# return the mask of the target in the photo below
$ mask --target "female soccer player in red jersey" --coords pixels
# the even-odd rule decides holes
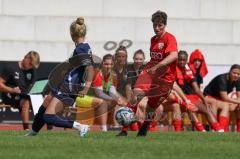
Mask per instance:
[[[177,68],[177,83],[181,88],[187,98],[195,105],[197,110],[200,112],[204,113],[208,119],[208,120],[212,127],[215,131],[223,131],[219,125],[219,124],[216,119],[210,108],[212,107],[208,106],[214,103],[213,102],[209,102],[206,98],[204,98],[203,94],[198,86],[192,71],[190,69],[187,65],[188,55],[186,51],[179,51],[178,56],[178,64],[176,70]]]
[[[107,104],[107,109],[103,109],[102,110],[100,106],[99,109],[101,109],[101,111],[99,115],[105,114],[106,116],[103,118],[101,118],[101,122],[106,124],[107,123],[107,112],[115,109],[116,105],[122,106],[124,102],[124,106],[125,105],[127,104],[127,100],[118,93],[116,89],[117,87],[117,76],[113,70],[114,60],[112,55],[111,54],[107,54],[103,56],[102,67],[101,66],[100,70],[96,71],[96,75],[94,80],[93,82],[93,86],[95,91],[95,95],[99,98],[104,100]],[[106,128],[102,129],[105,130],[103,129],[107,130]]]
[[[197,83],[200,89],[203,90],[203,78],[208,74],[208,70],[207,65],[205,61],[205,59],[202,53],[199,49],[195,49],[190,55],[189,62],[188,64],[194,75]],[[204,115],[202,119],[204,123],[207,123],[207,121],[205,117],[204,118]],[[205,125],[206,130],[209,130],[209,125],[207,125],[209,124]]]
[[[158,106],[167,98],[172,88],[173,84],[175,80],[176,66],[176,61],[178,56],[177,51],[177,42],[174,36],[170,33],[165,30],[167,23],[167,14],[162,11],[156,11],[152,16],[153,28],[156,35],[151,38],[150,55],[151,59],[146,66],[138,78],[135,85],[135,93],[140,100],[142,96],[148,96],[147,110],[146,113],[150,113],[151,109],[155,111]],[[149,127],[150,121],[145,121],[142,125],[138,133],[138,136],[146,136]]]
[[[200,88],[203,86],[201,86],[203,83],[203,78],[207,75],[208,71],[204,56],[203,56],[202,52],[198,49],[194,50],[190,55],[189,62],[189,66],[193,73],[196,79],[197,83]]]

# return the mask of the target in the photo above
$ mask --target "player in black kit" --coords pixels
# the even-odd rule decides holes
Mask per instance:
[[[12,65],[6,66],[3,70],[0,75],[0,90],[2,93],[2,97],[3,103],[8,104],[16,108],[18,108],[21,113],[23,124],[24,131],[25,130],[29,129],[29,110],[31,106],[31,103],[28,94],[29,90],[34,82],[35,74],[35,69],[37,69],[40,63],[40,59],[39,54],[35,51],[30,51],[25,55],[23,60],[16,63]]]

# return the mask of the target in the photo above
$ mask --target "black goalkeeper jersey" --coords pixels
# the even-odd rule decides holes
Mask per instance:
[[[236,88],[236,91],[240,91],[240,80],[230,83],[228,79],[229,77],[228,78],[228,73],[224,73],[226,74],[221,74],[217,76],[211,81],[210,82],[205,88],[204,91],[204,95],[209,95],[214,97],[221,98],[220,96],[220,92],[223,91],[223,92],[227,92],[227,94],[233,91],[234,88]]]
[[[21,70],[18,64],[19,63],[15,63],[15,64],[10,65],[4,68],[3,69],[0,75],[6,82],[5,84],[8,86],[12,87],[16,87],[18,86],[23,94],[27,94],[29,90],[34,82],[35,78],[35,73],[34,69],[26,70]]]

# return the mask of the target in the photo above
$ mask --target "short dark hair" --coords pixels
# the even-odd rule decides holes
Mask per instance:
[[[142,49],[139,49],[135,51],[134,54],[133,58],[138,54],[144,55],[143,56],[145,59],[145,54]]]
[[[103,56],[103,60],[101,61],[104,61],[108,59],[114,60],[113,55],[109,54],[107,54]]]
[[[178,53],[178,55],[184,55],[188,56],[188,53],[184,50],[180,50]]]
[[[233,64],[230,69],[230,71],[234,69],[239,69],[240,71],[240,65],[238,64]]]
[[[152,19],[151,19],[153,23],[163,23],[165,26],[167,23],[167,14],[164,12],[159,10],[157,11],[153,14],[152,15]]]

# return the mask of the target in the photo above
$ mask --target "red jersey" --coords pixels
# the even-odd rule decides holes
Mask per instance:
[[[159,38],[156,36],[155,36],[151,38],[150,55],[151,59],[149,63],[152,64],[150,65],[157,63],[155,62],[160,62],[167,57],[170,53],[170,52],[175,51],[177,52],[178,50],[177,46],[177,42],[174,36],[171,34],[167,32],[165,32],[165,34],[160,38]],[[177,61],[168,65],[168,67],[166,73],[166,79],[170,81],[174,81],[175,79],[176,67]]]
[[[202,78],[206,76],[208,72],[207,65],[205,61],[205,59],[201,51],[197,49],[193,51],[190,56],[189,61],[189,66],[193,72],[195,76],[197,73],[197,71],[199,71],[199,74]],[[201,65],[199,69],[199,70],[196,70],[195,66],[194,68],[194,62],[197,58],[198,59],[201,61]]]
[[[190,100],[193,105],[191,106],[198,106],[201,101],[201,100],[197,94],[196,95],[193,89],[191,84],[193,83],[191,82],[196,82],[194,75],[191,69],[186,65],[184,69],[185,70],[180,70],[182,69],[177,66],[176,68],[177,72],[176,74],[177,74],[176,78],[177,78],[176,80],[178,84],[184,93],[186,97]]]
[[[185,94],[195,94],[193,89],[192,88],[192,82],[196,82],[196,80],[191,69],[186,65],[184,69],[185,70],[180,70],[182,69],[177,66],[176,69],[177,73],[176,74],[176,80],[178,84],[182,89]]]
[[[156,61],[160,62],[161,61],[166,57],[168,56],[170,52],[174,51],[178,51],[177,46],[177,42],[174,36],[171,34],[167,32],[165,32],[165,34],[160,38],[159,38],[156,36],[152,37],[151,40],[150,53],[151,61]]]
[[[108,76],[107,77],[103,77],[101,70],[100,72],[99,70],[96,74],[95,78],[93,82],[93,87],[102,87],[104,91],[108,92],[111,86],[115,86],[116,88],[117,84],[117,80],[116,75],[112,74],[112,73]]]
[[[167,32],[165,32],[165,33],[160,39],[156,36],[152,37],[151,39],[150,54],[151,58],[150,62],[148,62],[144,69],[138,77],[137,82],[136,80],[135,88],[138,88],[144,91],[146,96],[149,98],[148,103],[149,106],[155,108],[159,106],[168,96],[172,88],[174,81],[175,83],[176,66],[176,62],[178,61],[173,62],[166,66],[162,69],[160,69],[154,74],[150,74],[146,71],[167,57],[170,53],[170,52],[175,51],[177,52],[177,43],[175,37],[171,34]]]

